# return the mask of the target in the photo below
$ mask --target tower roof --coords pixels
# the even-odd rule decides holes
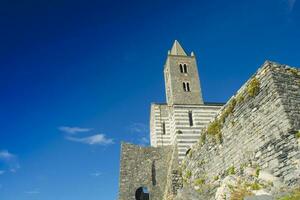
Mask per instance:
[[[170,55],[178,55],[187,56],[187,55],[182,47],[177,40],[175,40],[171,50]]]

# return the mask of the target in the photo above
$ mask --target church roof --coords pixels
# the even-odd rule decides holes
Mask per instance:
[[[170,55],[178,55],[187,56],[187,55],[182,47],[177,40],[175,40],[171,50]]]

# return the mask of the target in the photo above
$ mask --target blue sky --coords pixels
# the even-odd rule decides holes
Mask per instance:
[[[296,0],[241,0],[179,1],[175,0],[129,1],[52,0],[54,1],[34,0],[23,1],[1,0],[0,5],[0,178],[0,200],[113,200],[117,198],[119,167],[120,140],[147,145],[149,136],[148,126],[150,102],[165,102],[162,70],[167,53],[175,39],[178,39],[187,52],[194,51],[197,57],[203,92],[205,101],[216,102],[225,102],[256,70],[266,59],[295,66],[300,66],[300,2]]]

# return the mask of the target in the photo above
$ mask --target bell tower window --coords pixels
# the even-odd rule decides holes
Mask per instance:
[[[183,82],[183,90],[186,92],[190,92],[190,87],[189,82]]]
[[[187,73],[187,65],[185,63],[183,66],[183,73]]]
[[[187,69],[187,64],[179,64],[179,68],[181,73],[185,73],[186,74],[188,70]]]
[[[181,74],[182,73],[184,73],[184,67],[181,63],[179,66]]]
[[[190,91],[190,87],[188,81],[186,84],[186,88],[189,93]]]

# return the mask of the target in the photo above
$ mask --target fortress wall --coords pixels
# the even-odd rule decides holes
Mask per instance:
[[[137,189],[141,187],[146,187],[150,195],[150,200],[159,200],[163,199],[163,195],[166,189],[168,170],[169,172],[169,165],[171,161],[173,150],[172,146],[158,147],[157,148],[151,147],[142,147],[135,145],[126,143],[122,143],[121,148],[121,153],[119,189],[119,200],[130,200],[136,199],[135,196]]]
[[[192,183],[197,179],[201,178],[206,182],[212,182],[217,177],[224,177],[230,168],[238,170],[248,165],[261,169],[268,170],[287,184],[292,185],[300,181],[300,153],[296,133],[300,128],[300,70],[270,62],[266,62],[241,88],[222,109],[215,120],[215,128],[209,125],[199,141],[185,158],[182,164],[183,176],[187,182]],[[251,87],[253,80],[257,80],[259,84],[259,93],[251,96]],[[222,144],[216,142],[218,137],[212,136],[209,134],[217,134],[219,129],[222,136]],[[222,122],[223,117],[227,115],[223,124]]]

